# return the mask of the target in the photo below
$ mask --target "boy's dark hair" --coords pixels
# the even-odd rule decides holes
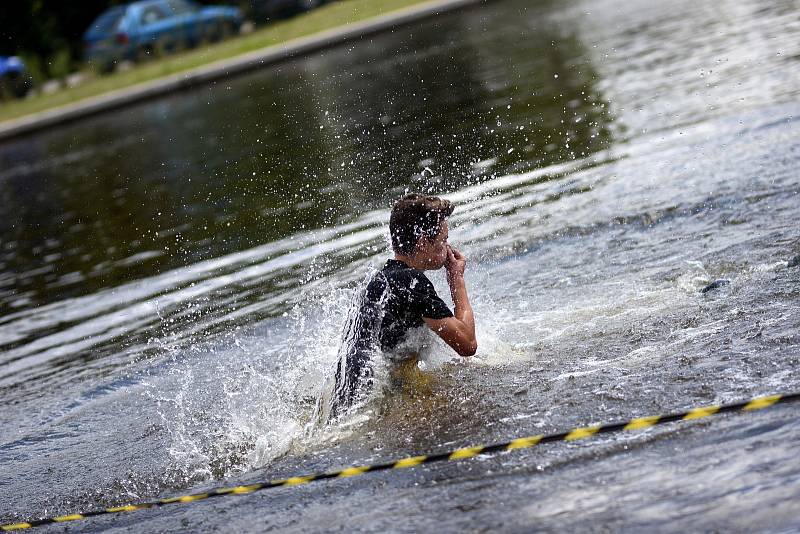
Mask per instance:
[[[425,237],[432,240],[439,234],[442,222],[453,213],[454,207],[450,201],[435,197],[413,193],[406,195],[396,202],[392,210],[390,218],[390,233],[393,251],[405,255],[412,254],[420,238]]]

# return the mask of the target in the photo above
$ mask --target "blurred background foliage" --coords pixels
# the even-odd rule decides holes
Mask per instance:
[[[0,4],[0,55],[9,56],[18,55],[24,60],[33,79],[38,82],[52,78],[62,78],[81,67],[82,39],[83,33],[94,19],[110,6],[129,3],[123,0],[81,0],[77,2],[60,0],[2,0]],[[196,3],[208,5],[217,4],[234,5],[242,9],[247,18],[253,11],[248,0],[231,1],[217,0],[200,0]]]

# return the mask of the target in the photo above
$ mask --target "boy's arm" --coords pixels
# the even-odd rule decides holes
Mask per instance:
[[[473,356],[477,350],[477,342],[475,334],[474,314],[468,298],[464,277],[464,272],[466,264],[466,260],[460,252],[448,246],[448,259],[446,265],[448,280],[455,309],[454,317],[442,319],[435,319],[423,318],[427,325],[461,356]]]

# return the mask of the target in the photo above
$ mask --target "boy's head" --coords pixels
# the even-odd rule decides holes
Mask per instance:
[[[447,257],[446,245],[448,234],[448,229],[446,219],[452,214],[454,207],[451,202],[437,197],[426,196],[418,194],[408,194],[395,203],[390,218],[390,231],[392,247],[396,254],[406,256],[418,256],[426,264],[426,268],[435,269],[442,267]]]

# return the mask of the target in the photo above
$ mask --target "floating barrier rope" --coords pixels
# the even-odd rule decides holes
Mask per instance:
[[[318,474],[310,474],[240,486],[219,488],[205,492],[122,506],[4,525],[0,526],[1,531],[12,531],[26,529],[42,525],[75,521],[96,516],[128,512],[179,503],[187,503],[227,495],[241,495],[272,488],[302,485],[314,481],[355,476],[370,472],[408,468],[436,462],[461,460],[502,451],[510,451],[532,447],[539,444],[561,441],[574,441],[600,434],[643,429],[672,422],[698,419],[721,413],[755,411],[781,403],[800,401],[800,392],[791,394],[766,396],[738,403],[694,408],[687,411],[665,415],[643,417],[617,423],[576,428],[560,433],[522,437],[496,444],[461,448],[437,454],[414,456],[379,464],[351,467],[337,471]]]

